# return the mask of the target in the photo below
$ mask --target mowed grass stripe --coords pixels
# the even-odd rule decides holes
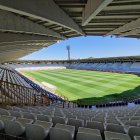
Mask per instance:
[[[76,86],[77,88],[77,84],[83,87],[86,86],[85,88],[88,86],[89,87],[88,90],[85,91],[90,91],[90,86],[93,91],[93,85],[95,89],[97,85],[98,87],[100,82],[98,83],[94,81],[88,80],[89,81],[82,79],[84,78],[79,78],[67,76],[63,74],[63,75],[52,73],[49,72],[49,73],[46,74],[53,77],[58,77],[56,78],[63,80],[61,79],[66,80],[72,83],[73,85],[73,83],[77,83]],[[41,73],[45,73],[47,72],[43,72]],[[104,87],[102,88],[107,88],[105,87]],[[101,90],[101,87],[100,88]]]
[[[95,88],[96,88],[94,85],[94,91],[92,86],[92,89],[88,88],[88,91],[87,88],[85,88],[86,90],[85,89],[86,93],[89,92],[87,93],[93,92],[95,97],[95,93],[96,95],[99,94],[100,93],[100,97],[102,95],[101,92],[101,86],[100,88],[98,87],[100,90],[98,91],[96,90],[95,92]],[[104,92],[109,89],[107,87],[107,89],[103,87],[103,91],[104,90],[103,94],[104,96]],[[109,85],[110,87],[110,92],[114,90],[112,90],[111,91],[111,85]],[[63,79],[61,78],[63,77],[58,77],[58,81],[60,78]],[[56,75],[52,75],[55,76],[56,78]],[[69,84],[70,86],[70,83],[66,83]],[[119,88],[120,89],[122,90],[123,89]],[[78,95],[78,90],[77,93]],[[44,78],[44,75],[43,76]],[[101,83],[100,82],[100,84],[101,84]],[[119,82],[119,84],[120,84],[120,83]],[[74,85],[73,84],[73,86],[74,86]],[[77,87],[77,86],[76,85],[76,87]],[[112,88],[113,89],[113,86]],[[75,90],[75,92],[76,92],[76,91]],[[83,92],[83,91],[82,90],[82,92]],[[80,93],[81,95],[81,92]],[[98,95],[98,96],[99,96],[99,95]]]
[[[74,77],[70,74],[66,74],[60,75],[60,74],[59,72],[59,77],[57,78],[67,78],[68,81],[71,81],[70,79],[72,79],[72,83],[73,82],[78,82],[84,86],[88,86],[93,88],[93,86],[96,88],[95,86],[99,86],[100,83],[100,85],[99,89],[100,87],[107,88],[111,88],[109,87],[113,85],[114,87],[119,85],[120,89],[125,90],[129,86],[133,88],[134,87],[132,83],[132,85],[130,84],[126,84],[129,82],[126,82],[132,79],[126,79],[126,77],[124,81],[123,78],[118,81],[121,81],[121,82],[116,81],[116,79],[107,80],[109,79],[103,80],[103,78],[98,78],[93,80],[93,77],[92,79],[88,78],[91,80],[85,80],[82,76],[82,83],[81,81],[81,77],[80,79],[75,77],[78,77],[76,76]],[[49,71],[50,72],[45,72],[47,71],[43,72],[43,73],[50,74],[54,74],[51,76],[58,76],[58,73],[53,73]],[[106,82],[105,84],[101,84],[104,82]]]
[[[88,83],[86,82],[90,87],[90,82],[90,80]],[[118,83],[115,83],[116,84],[118,85]],[[94,84],[91,85],[92,87],[93,85]],[[75,81],[78,82],[80,81]],[[61,78],[60,76],[59,78]],[[114,81],[116,82],[116,80]],[[121,83],[123,83],[122,81]],[[128,86],[127,84],[126,86]],[[85,80],[84,79],[84,81],[85,81]],[[74,82],[74,81],[73,80],[73,82]],[[97,84],[97,81],[96,82]],[[125,83],[125,82],[124,81],[124,83]],[[95,84],[95,86],[96,86],[96,85]],[[110,85],[109,84],[109,86],[110,86]],[[123,84],[123,86],[124,86],[124,85]],[[108,88],[108,87],[107,86],[107,88]]]
[[[140,81],[140,79],[138,76],[134,75],[110,73],[93,71],[73,70],[62,70],[50,71],[51,70],[47,71],[41,71],[41,77],[39,71],[32,71],[32,75],[30,72],[25,72],[26,75],[29,75],[34,78],[38,81],[41,82],[46,80],[48,82],[58,87],[58,91],[61,92],[59,93],[65,95],[72,100],[76,99],[92,97],[102,97],[106,95],[116,93],[120,93],[126,90],[132,89],[139,85]],[[137,88],[136,92],[139,91]],[[51,79],[54,78],[53,80]]]
[[[82,95],[86,94],[87,93],[88,93],[86,97],[94,97],[92,96],[96,97],[96,95],[99,96],[98,94],[100,93],[101,96],[101,93],[99,92],[104,92],[105,90],[104,88],[104,91],[98,90],[97,90],[94,88],[92,88],[92,91],[94,92],[92,92],[88,90],[87,91],[87,86],[86,88],[80,87],[82,88],[78,88],[78,86],[80,86],[79,84],[77,87],[77,84],[76,84],[76,88],[73,83],[69,83],[68,80],[66,83],[65,81],[60,79],[60,78],[57,79],[57,83],[56,80],[54,79],[56,79],[56,75],[55,78],[54,77],[55,76],[51,77],[47,75],[47,80],[48,78],[47,82],[50,81],[51,83],[50,79],[53,79],[55,80],[55,85],[54,83],[55,86],[59,86],[58,84],[58,83],[62,84],[60,86],[63,85],[64,85],[63,88],[65,87],[66,90],[71,90],[71,92],[75,94],[75,92],[78,96],[79,94],[79,99],[81,97],[82,99]],[[43,79],[42,79],[43,81],[45,76],[41,74]],[[65,84],[66,85],[63,84],[64,82]],[[51,84],[53,84],[52,82]]]
[[[66,70],[62,71],[64,70],[60,70],[57,72],[64,72],[68,73],[69,72],[75,74],[79,74],[80,72],[80,75],[84,75],[88,76],[86,75],[92,76],[90,75],[97,77],[104,76],[105,77],[109,77],[107,76],[111,77],[109,76],[116,77],[120,76],[123,77],[128,76],[128,74],[121,74],[117,73],[105,72],[101,72],[97,71],[99,72],[95,71],[83,70],[77,70],[73,71],[73,70],[68,69]]]
[[[111,82],[111,86],[110,84],[108,85],[107,83],[107,87],[110,86],[111,87],[112,83]],[[62,80],[62,77],[58,77],[59,80],[61,78]],[[90,83],[91,82],[87,83],[89,87]],[[122,90],[122,87],[118,88]],[[105,88],[103,87],[104,91],[105,90],[106,86]],[[56,75],[52,75],[55,76],[56,78]],[[91,91],[89,90],[88,90],[89,92]],[[95,84],[94,87],[95,89]],[[100,89],[101,91],[101,86]],[[83,85],[85,85],[84,83]],[[103,84],[101,85],[103,86]],[[72,82],[73,82],[73,81],[72,80]],[[96,83],[97,83],[97,82],[96,81]],[[99,84],[100,84],[100,83],[99,82]],[[118,86],[118,83],[117,84]],[[120,84],[120,83],[119,82],[119,84]],[[91,85],[92,87],[92,84]],[[98,84],[97,85],[98,87]],[[112,86],[112,88],[113,88],[113,87]],[[124,90],[124,87],[123,88]]]
[[[132,84],[135,83],[133,84],[138,83],[140,82],[136,79],[139,79],[139,77],[135,75],[125,74],[111,73],[110,72],[109,78],[106,78],[105,76],[106,72],[98,72],[100,73],[104,73],[103,78],[104,76],[105,81],[110,80],[108,79],[112,80],[114,76],[113,75],[117,75],[117,77],[115,76],[115,80],[117,78],[117,80],[120,76],[121,80],[125,80],[125,78],[130,79],[132,80]],[[81,76],[74,75],[74,77],[78,76],[76,77],[81,77],[85,79],[86,79],[85,77],[87,77],[88,80],[89,78],[90,80],[90,78],[95,80],[96,78],[97,77],[90,74],[89,76],[86,75],[84,78],[83,75],[82,76],[81,73],[76,73],[79,74],[80,74],[80,75]],[[70,72],[70,76],[72,76],[71,73],[74,73],[70,71],[68,74],[68,70],[66,74],[68,75]],[[63,73],[62,69],[61,71],[57,72],[59,73],[59,72]],[[100,76],[102,75],[98,76],[99,78],[103,76]],[[93,70],[92,72],[94,72]],[[95,73],[97,73],[96,71]],[[65,71],[66,73],[66,70]]]
[[[114,78],[112,77],[116,78],[120,77],[123,78],[127,78],[128,80],[129,76],[131,80],[133,76],[134,78],[138,79],[139,77],[137,75],[127,74],[114,73],[108,72],[102,72],[92,71],[80,70],[80,72],[75,72],[78,74],[80,73],[80,76],[85,75],[87,76],[88,75],[87,72],[90,72],[89,76],[93,75],[91,76],[96,78],[97,77],[102,77],[103,75],[104,79],[108,78],[107,79],[111,77]],[[134,79],[134,82],[136,82],[136,83],[140,81],[136,81]],[[58,72],[62,72],[64,71],[60,71]],[[77,71],[79,71],[78,69]],[[82,72],[83,71],[85,72]]]
[[[71,93],[75,93],[73,94],[77,93],[77,95],[80,91],[80,96],[82,91],[83,93],[83,87],[82,89],[77,87],[81,85],[77,85],[79,84],[74,83],[76,84],[73,83],[72,83],[68,81],[63,80],[55,77],[52,77],[48,75],[47,76],[46,78],[44,74],[39,74],[36,76],[36,80],[41,81],[39,82],[47,81],[45,82],[50,82],[50,84],[52,84],[56,86],[58,86],[62,88],[66,87],[64,88],[67,90],[71,90]],[[27,73],[31,76],[37,75],[35,73],[31,72]],[[84,91],[84,93],[87,93],[87,91]],[[90,98],[90,95],[88,92],[89,96]],[[76,86],[74,85],[77,84]],[[55,84],[54,82],[55,80]],[[94,90],[95,92],[95,89]]]
[[[67,96],[70,100],[72,97],[73,101],[75,99],[78,99],[73,97],[77,97],[77,95],[73,94],[72,90],[73,89],[75,91],[77,91],[77,89],[73,88],[72,87],[71,92],[70,92],[66,90],[67,86],[69,90],[70,87],[66,84],[63,84],[63,82],[60,82],[62,81],[56,78],[54,78],[47,76],[49,77],[44,77],[44,75],[38,74],[37,72],[37,74],[33,72],[28,72],[28,74],[27,75],[31,77],[34,77],[35,75],[35,82],[36,80],[40,82],[44,81],[49,82],[49,83],[59,87],[59,89],[64,89],[64,86],[65,88],[64,92],[65,91],[64,97],[66,93],[67,94],[66,98]],[[62,94],[63,96],[62,92],[63,93],[61,90],[60,96]],[[55,84],[54,82],[55,80]]]
[[[58,72],[60,73],[56,73],[49,71],[43,71],[43,73],[50,74],[58,75],[62,75],[62,77],[65,76],[66,77],[67,76],[69,78],[73,77],[71,78],[75,79],[79,79],[77,78],[83,79],[83,81],[90,81],[88,82],[95,81],[99,81],[100,79],[103,80],[103,79],[104,78],[99,77],[97,78],[93,77],[90,75],[91,76],[86,76],[76,75],[69,73],[62,73]],[[101,82],[104,82],[109,81],[107,80],[109,79],[104,79],[104,81]],[[111,80],[114,78],[110,78]]]
[[[69,74],[69,73],[74,75],[74,76],[78,75],[78,76],[85,77],[89,78],[89,76],[93,78],[93,77],[96,78],[97,76],[97,78],[102,76],[102,74],[98,73],[100,74],[96,74],[95,72],[95,75],[93,71],[93,73],[89,73],[88,75],[88,71],[84,71],[84,73],[80,71],[83,71],[81,70],[80,69],[79,72],[74,72],[70,70],[65,71],[67,70],[64,71],[60,70],[56,73],[64,73]],[[114,77],[115,79],[117,75],[113,75],[109,74],[111,75],[105,73],[104,76],[104,78],[112,77],[113,78]],[[79,71],[78,70],[76,70],[74,71]],[[52,71],[53,72],[55,73],[56,72]],[[49,72],[51,72],[50,70]],[[79,75],[79,74],[80,74],[81,75]],[[118,76],[119,76],[119,75],[118,74]],[[122,77],[122,76],[121,75],[121,77]]]
[[[100,75],[98,78],[90,74],[91,75],[84,75],[84,76],[80,74],[82,73],[79,73],[80,75],[77,74],[77,75],[74,74],[69,71],[70,72],[64,73],[62,72],[64,71],[58,71],[57,74],[60,73],[58,74],[68,75],[74,77],[72,76],[77,77],[78,77],[89,80],[89,79],[94,80],[92,79],[96,80],[97,78],[97,81],[100,77],[102,79]],[[126,78],[126,76],[124,77],[121,75],[120,74],[117,78],[118,80],[119,77],[123,80],[127,78],[127,79],[131,78],[130,79],[131,81],[133,79],[132,75],[130,78],[129,76],[128,74]],[[115,79],[116,81],[116,77],[112,78],[114,77],[112,75],[108,76],[106,79],[104,75],[104,80],[106,83],[106,81]],[[53,71],[44,71],[42,72],[50,73],[54,73],[55,75],[55,72]],[[133,81],[134,82],[136,82],[135,78]],[[133,77],[136,78],[136,77],[137,76]]]
[[[98,92],[104,92],[102,91],[97,89],[92,87],[93,88],[89,87],[87,89],[87,86],[84,86],[81,81],[80,79],[78,82],[74,82],[76,81],[69,79],[71,78],[68,79],[67,77],[67,79],[63,77],[62,79],[62,76],[59,76],[55,74],[48,74],[47,76],[48,80],[49,78],[52,79],[56,80],[57,78],[57,82],[60,81],[58,82],[63,84],[64,82],[67,88],[68,86],[68,90],[70,90],[74,89],[74,93],[75,91],[78,95],[78,92],[82,93],[80,92],[88,93],[90,96],[90,94],[93,95],[93,93],[90,93],[93,91],[95,95],[96,92],[100,93]],[[45,77],[45,74],[38,73],[41,75],[44,77]]]

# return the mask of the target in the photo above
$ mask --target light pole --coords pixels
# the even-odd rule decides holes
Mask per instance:
[[[70,46],[67,46],[66,48],[68,52],[68,60],[70,60]]]

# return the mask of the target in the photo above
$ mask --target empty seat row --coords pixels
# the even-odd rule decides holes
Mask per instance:
[[[40,121],[38,120],[34,122],[32,119],[19,118],[15,119],[17,118],[10,116],[6,116],[2,115],[4,116],[0,116],[0,129],[1,131],[4,127],[5,129],[7,134],[12,135],[20,136],[25,130],[26,126],[30,124],[34,123],[34,124],[37,128],[35,129],[39,129],[36,125],[42,126],[43,127],[47,129],[47,130],[49,134],[48,128],[50,129],[53,125],[53,123],[45,121]],[[88,128],[82,128],[90,132],[90,128],[92,130],[96,129],[97,130],[101,133],[101,136],[103,136],[106,130],[107,131],[116,133],[125,134],[125,132],[123,126],[115,124],[107,124],[105,130],[103,124],[100,122],[88,122],[87,125]],[[79,123],[74,122],[74,119],[69,125],[63,124],[59,124],[58,126],[58,123],[54,126],[55,128],[59,126],[59,128],[66,130],[64,129],[68,128],[74,128],[73,131],[76,132],[78,131],[79,133],[79,130],[82,126],[81,127]],[[128,134],[130,134],[130,136],[134,136],[134,134],[137,134],[138,137],[140,134],[140,129],[139,127],[130,127],[128,131]],[[59,131],[61,132],[61,130],[57,130],[56,128],[56,132]],[[135,128],[135,130],[133,129]],[[53,131],[55,131],[54,129]],[[12,127],[9,127],[10,126]]]
[[[48,107],[42,106],[34,106],[30,107],[24,106],[26,107],[10,107],[6,108],[9,110],[4,109],[0,109],[0,115],[1,113],[0,120],[0,128],[1,130],[5,128],[5,123],[8,120],[15,122],[17,122],[25,129],[20,129],[25,131],[26,133],[26,137],[30,137],[32,136],[27,136],[27,125],[32,127],[29,127],[28,131],[31,135],[31,133],[36,132],[33,130],[41,129],[42,131],[45,127],[45,132],[43,132],[44,137],[48,137],[50,135],[54,132],[58,134],[58,135],[62,133],[64,135],[60,136],[65,139],[64,133],[66,130],[66,135],[71,137],[71,139],[75,139],[74,138],[82,140],[83,139],[93,139],[97,140],[101,138],[101,139],[105,137],[105,139],[117,139],[117,137],[120,139],[124,139],[128,137],[132,139],[138,139],[140,132],[139,122],[140,118],[140,108],[139,106],[131,107],[119,107],[115,108],[88,110],[90,109],[78,109],[80,108],[74,109],[70,108],[68,109],[64,109],[53,106]],[[51,123],[51,124],[50,128],[46,130],[46,124],[44,123]],[[38,125],[42,127],[43,127],[43,129],[38,127]],[[32,137],[34,137],[36,133],[34,133]],[[71,131],[67,130],[68,128],[70,129],[71,128]],[[73,135],[73,131],[74,130],[74,137]],[[58,136],[55,135],[57,138],[58,140]],[[91,134],[89,134],[92,129]],[[92,130],[98,130],[96,131],[92,132],[94,131]],[[84,129],[84,132],[81,131]],[[54,135],[50,136],[53,137]],[[29,132],[30,129],[31,132]],[[100,135],[98,133],[99,131]],[[83,128],[82,130],[80,129]]]

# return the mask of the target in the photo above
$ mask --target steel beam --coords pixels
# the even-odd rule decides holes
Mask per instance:
[[[107,35],[112,35],[122,33],[128,31],[133,30],[140,27],[140,18],[136,19],[138,20],[134,20],[118,28],[117,28],[114,30],[106,34]]]
[[[78,33],[83,35],[85,33],[82,30],[73,19],[68,16],[53,0],[11,0],[0,0],[0,9],[6,10],[9,11],[23,15],[35,18],[35,19],[39,19],[43,21],[51,22],[51,23],[60,25],[60,26],[68,28],[74,31],[78,32]]]
[[[1,10],[0,13],[0,30],[5,31],[19,32],[24,33],[42,35],[47,36],[51,36],[65,39],[65,37],[64,37],[58,33],[57,33],[54,31],[48,28],[46,28],[46,27],[33,22],[20,16],[10,12]]]
[[[114,0],[88,0],[84,10],[83,12],[82,19],[82,26],[84,26],[88,24],[92,19],[94,19],[95,16],[100,12],[109,4]]]
[[[118,36],[122,37],[134,35],[136,35],[140,33],[140,28],[133,30],[127,32],[120,35]]]
[[[50,41],[55,41],[60,40],[58,38],[43,36],[33,35],[27,34],[23,34],[17,33],[19,34],[15,33],[17,34],[13,33],[6,33],[0,32],[0,43],[8,42],[21,41],[47,41],[45,42]]]
[[[39,48],[37,49],[43,48],[43,45],[41,44],[18,44],[16,45],[11,45],[1,46],[0,49],[0,53],[3,52],[11,51],[11,52],[15,50],[15,49],[19,49],[20,50],[21,49],[22,50],[26,49],[24,50],[33,49]]]
[[[17,50],[18,51],[8,52],[2,53],[4,52],[0,53],[0,62],[3,62],[11,60],[15,60],[19,58],[29,54],[35,51],[33,50],[27,50],[29,51],[25,50],[21,50],[20,52]]]
[[[18,45],[22,44],[26,44],[37,43],[41,43],[47,45],[51,45],[53,43],[57,43],[52,41],[47,41],[41,40],[43,41],[37,40],[29,41],[31,40],[27,41],[16,41],[12,42],[0,43],[0,46],[12,45],[16,45],[20,44]]]

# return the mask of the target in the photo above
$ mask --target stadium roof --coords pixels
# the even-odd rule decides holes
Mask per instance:
[[[25,55],[55,43],[60,40],[62,40],[73,37],[84,35],[102,36],[113,35],[120,37],[125,37],[140,38],[140,0],[0,0],[0,62],[8,60],[14,60]]]

